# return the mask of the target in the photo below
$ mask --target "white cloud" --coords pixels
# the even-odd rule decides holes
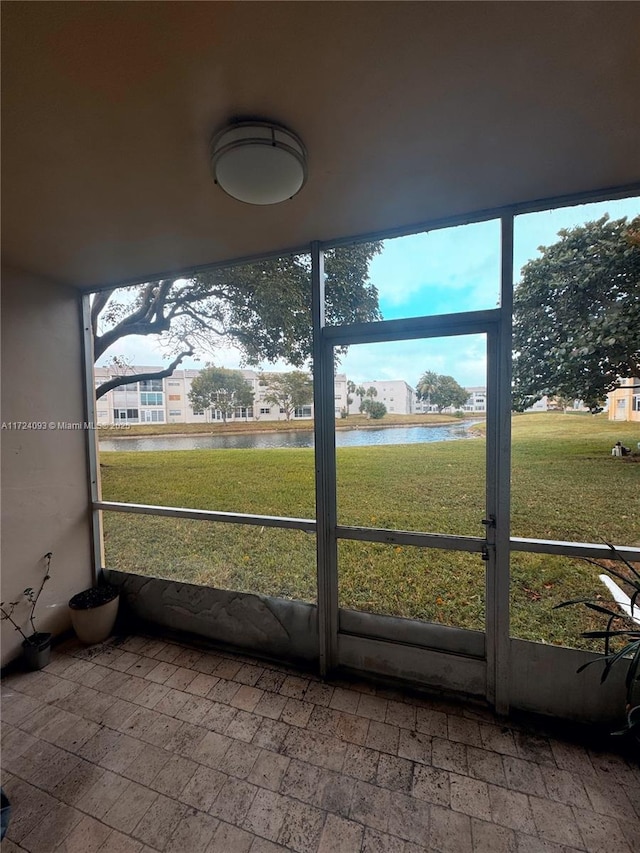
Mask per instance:
[[[468,336],[358,345],[350,347],[348,354],[344,357],[338,369],[357,383],[380,380],[403,379],[414,388],[421,374],[428,370],[452,376],[463,386],[486,385],[486,348],[483,335]]]
[[[414,316],[493,307],[499,290],[500,246],[499,223],[490,221],[403,237],[385,241],[383,252],[371,262],[371,279],[378,289],[384,317]]]

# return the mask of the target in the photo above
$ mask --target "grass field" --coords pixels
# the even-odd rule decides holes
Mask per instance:
[[[640,425],[611,423],[605,418],[574,414],[547,413],[513,417],[512,535],[527,537],[640,544],[640,464],[610,456],[610,449],[617,439],[634,447],[640,439]],[[315,596],[315,537],[301,532],[109,513],[104,513],[107,566],[208,585],[313,601]],[[339,523],[468,535],[483,535],[485,440],[475,440],[412,445],[342,448],[337,451]],[[314,516],[314,468],[312,450],[209,450],[161,452],[114,452],[101,454],[104,499],[273,515]],[[339,592],[342,606],[481,629],[484,622],[485,565],[478,555],[344,541],[339,543]],[[544,555],[512,554],[512,635],[523,638],[567,645],[583,645],[577,634],[601,623],[578,607],[552,612],[553,605],[568,598],[590,595],[608,596],[593,567],[581,561]]]

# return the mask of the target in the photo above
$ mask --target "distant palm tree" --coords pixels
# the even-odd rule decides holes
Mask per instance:
[[[364,400],[361,396],[361,402],[359,410],[361,414],[364,413],[370,418],[370,405],[373,401],[373,398],[377,396],[377,389],[373,386],[369,386],[364,392],[364,388],[358,389],[363,391]]]
[[[345,417],[348,417],[350,405],[353,403],[353,398],[354,397],[350,396],[356,392],[356,387],[355,383],[350,379],[347,383],[347,404],[345,412]]]
[[[433,371],[425,371],[418,381],[416,388],[417,395],[419,399],[427,401],[427,405],[428,411],[430,411],[431,405],[431,394],[434,393],[437,388],[439,380],[438,374]]]

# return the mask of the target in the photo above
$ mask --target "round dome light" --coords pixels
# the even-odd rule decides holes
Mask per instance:
[[[244,121],[227,127],[213,138],[210,150],[212,171],[216,182],[227,194],[240,201],[256,205],[266,205],[279,203],[296,195],[305,183],[307,175],[306,162],[306,151],[300,139],[290,131],[276,124],[260,121]]]

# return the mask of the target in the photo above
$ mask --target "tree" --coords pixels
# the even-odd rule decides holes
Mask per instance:
[[[264,397],[265,402],[276,405],[283,409],[288,421],[295,410],[311,403],[313,399],[313,383],[310,375],[302,371],[292,371],[284,373],[269,373],[260,378],[267,382],[267,392]]]
[[[429,411],[431,407],[431,395],[437,387],[438,375],[435,371],[425,371],[420,378],[416,387],[416,392],[418,399],[427,401],[427,407]]]
[[[360,385],[355,388],[355,393],[360,400],[359,411],[362,412],[362,407],[364,396],[365,398],[366,391],[363,385]]]
[[[381,419],[386,415],[387,411],[386,406],[381,402],[371,399],[373,398],[367,397],[363,402],[361,410],[364,413],[371,419]]]
[[[224,423],[236,408],[252,406],[254,395],[250,387],[239,370],[232,370],[220,367],[208,366],[192,381],[189,398],[195,413],[200,414],[209,408],[221,412]]]
[[[366,390],[360,385],[356,392],[361,400],[359,409],[360,413],[370,413],[370,404],[377,395],[377,391],[374,386],[370,386]]]
[[[640,371],[640,216],[627,223],[626,217],[612,222],[606,214],[601,219],[559,232],[560,240],[549,247],[540,247],[541,256],[527,263],[522,269],[522,279],[514,293],[514,341],[513,386],[514,408],[523,411],[546,394],[580,400],[593,412],[601,411],[607,392],[615,387],[620,377],[639,377]]]
[[[348,417],[350,407],[353,402],[353,395],[356,391],[356,385],[352,380],[348,380],[347,385],[347,402],[345,410],[343,409],[344,413],[343,417],[345,418]]]
[[[549,409],[555,408],[560,409],[566,414],[568,410],[572,409],[575,399],[576,398],[572,398],[560,395],[556,395],[549,399]]]
[[[468,391],[459,384],[452,376],[446,375],[437,375],[437,381],[430,395],[430,402],[438,408],[438,412],[442,412],[443,408],[452,407],[457,409],[463,407],[469,397]]]
[[[311,313],[311,273],[309,255],[292,255],[285,257],[202,272],[188,278],[158,280],[127,289],[122,288],[100,292],[93,297],[91,315],[95,359],[99,358],[110,348],[129,336],[161,335],[168,354],[174,356],[172,362],[161,371],[116,376],[95,389],[98,399],[116,386],[142,380],[169,376],[186,357],[199,350],[210,352],[222,341],[231,342],[240,349],[247,365],[283,359],[295,367],[302,367],[310,360],[312,348]],[[325,253],[326,319],[331,324],[363,322],[380,319],[377,290],[368,277],[370,260],[381,251],[381,243],[374,242],[335,249]]]

